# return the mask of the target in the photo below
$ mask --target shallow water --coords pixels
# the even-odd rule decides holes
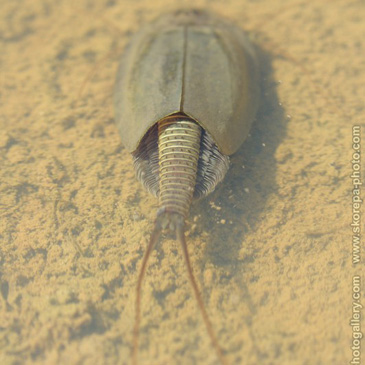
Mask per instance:
[[[130,362],[136,278],[158,204],[135,180],[131,157],[122,147],[113,120],[111,97],[118,56],[133,32],[163,11],[175,8],[166,0],[129,2],[97,1],[9,1],[3,1],[0,22],[1,47],[0,192],[0,275],[2,299],[0,303],[0,364],[126,364]],[[363,125],[365,85],[363,73],[365,28],[363,3],[359,1],[328,1],[315,5],[299,2],[233,1],[190,1],[185,3],[210,9],[231,19],[244,29],[253,31],[253,38],[258,45],[262,67],[262,101],[257,120],[246,143],[234,157],[227,177],[211,196],[193,206],[188,225],[188,242],[191,258],[211,320],[230,364],[338,364],[351,361],[351,280],[360,268],[351,262],[351,131],[354,124]],[[189,284],[180,248],[170,237],[165,237],[152,255],[144,284],[139,364],[217,364],[216,359]]]

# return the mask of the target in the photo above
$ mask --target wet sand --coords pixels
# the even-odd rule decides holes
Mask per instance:
[[[112,91],[119,55],[133,32],[162,12],[179,6],[165,0],[153,2],[74,1],[3,1],[0,19],[1,66],[0,129],[0,290],[0,364],[130,364],[136,279],[157,209],[157,202],[136,182],[130,155],[122,146],[113,120]],[[242,28],[250,31],[259,51],[262,68],[262,103],[249,138],[232,160],[231,172],[213,194],[193,206],[188,224],[188,242],[192,263],[212,322],[229,364],[342,364],[351,361],[351,339],[352,277],[361,272],[351,261],[351,131],[354,124],[363,125],[365,85],[364,67],[365,11],[361,1],[325,1],[317,5],[284,1],[250,1],[206,2],[197,0],[184,3],[210,9],[233,20]],[[171,237],[164,237],[152,255],[144,283],[139,364],[218,364],[192,293],[180,248]]]

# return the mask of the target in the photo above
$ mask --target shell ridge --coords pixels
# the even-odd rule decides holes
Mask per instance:
[[[188,37],[187,26],[184,26],[184,34],[183,53],[182,71],[182,75],[181,94],[180,105],[180,109],[181,113],[183,111],[185,87],[186,68],[187,52],[187,47]]]

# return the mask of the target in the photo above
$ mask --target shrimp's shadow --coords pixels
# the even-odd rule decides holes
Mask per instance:
[[[261,214],[265,210],[268,197],[277,190],[276,182],[276,169],[275,152],[284,137],[286,132],[287,118],[280,104],[276,89],[278,84],[273,75],[272,61],[273,56],[256,46],[256,50],[259,57],[261,88],[259,110],[251,128],[250,135],[236,154],[231,157],[231,167],[225,179],[209,197],[193,205],[191,216],[200,215],[200,232],[208,232],[208,241],[205,254],[207,260],[219,267],[224,267],[233,275],[242,262],[253,262],[256,255],[265,242],[259,242],[257,246],[249,248],[244,259],[240,259],[239,253],[245,243],[245,235],[249,232],[255,231],[260,219]]]

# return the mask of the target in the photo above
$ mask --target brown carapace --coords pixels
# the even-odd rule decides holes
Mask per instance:
[[[141,302],[141,288],[149,257],[163,230],[173,231],[181,244],[191,284],[208,333],[220,362],[224,365],[225,359],[204,306],[191,266],[184,233],[186,220],[192,200],[208,195],[224,177],[229,167],[229,155],[234,153],[245,140],[257,110],[259,93],[258,68],[255,53],[242,30],[216,16],[201,10],[180,10],[158,18],[135,35],[123,54],[120,62],[114,96],[116,121],[124,146],[132,153],[137,176],[148,191],[159,198],[159,208],[154,228],[144,256],[137,283],[135,323],[133,337],[132,362],[136,364],[137,360]]]

